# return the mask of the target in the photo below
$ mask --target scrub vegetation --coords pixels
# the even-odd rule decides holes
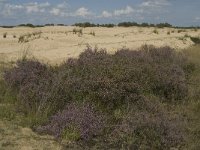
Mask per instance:
[[[88,47],[78,58],[70,58],[65,62],[57,66],[52,66],[43,63],[33,58],[28,60],[26,56],[19,60],[14,64],[5,63],[1,62],[0,92],[0,119],[5,120],[14,121],[22,115],[19,125],[32,128],[36,132],[40,134],[48,134],[54,136],[57,142],[68,141],[61,146],[67,149],[135,149],[198,149],[200,141],[199,127],[200,119],[200,103],[199,98],[200,89],[199,85],[200,81],[200,47],[197,45],[187,50],[178,52],[169,47],[156,48],[152,46],[143,45],[138,51],[134,51],[127,49],[120,49],[114,54],[108,54],[106,50]]]

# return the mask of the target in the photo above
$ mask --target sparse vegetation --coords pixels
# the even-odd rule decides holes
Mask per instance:
[[[42,37],[41,36],[42,32],[40,31],[37,32],[29,33],[19,36],[18,43],[26,43],[32,40],[38,39]]]
[[[185,32],[187,31],[185,29],[181,29],[176,32],[180,33]]]
[[[155,34],[159,34],[158,30],[154,29],[153,32]]]
[[[94,31],[91,31],[89,34],[93,36],[95,36],[96,35]]]
[[[115,24],[95,24],[88,22],[84,22],[86,23],[75,23],[74,26],[83,27],[83,28],[90,27],[106,27],[111,28],[115,26]]]
[[[73,34],[83,35],[83,29],[80,29],[74,28],[72,32],[73,32]]]
[[[195,29],[190,29],[191,32],[186,32],[186,28],[174,29],[158,29],[155,25],[146,23],[138,24],[132,22],[119,25],[129,27],[136,25],[146,27],[154,27],[149,29],[139,28],[124,29],[123,33],[118,31],[107,38],[116,38],[115,42],[103,41],[99,40],[97,44],[101,43],[110,45],[116,42],[124,47],[111,54],[107,53],[106,49],[98,49],[89,47],[76,58],[70,58],[58,65],[54,66],[44,63],[34,58],[27,57],[27,51],[24,51],[22,58],[15,62],[10,63],[4,62],[5,56],[0,57],[0,139],[4,139],[6,135],[1,127],[1,122],[8,121],[10,124],[18,126],[29,127],[38,134],[47,134],[51,135],[66,149],[162,149],[166,150],[171,149],[199,149],[199,140],[200,104],[199,100],[200,94],[200,88],[199,84],[200,80],[200,59],[199,47],[200,39],[197,33],[192,32]],[[12,33],[17,35],[17,40],[19,37],[19,43],[24,43],[41,37],[46,40],[45,43],[55,40],[54,35],[47,36],[49,33],[58,34],[60,42],[73,39],[70,36],[77,39],[80,47],[86,43],[85,39],[76,37],[86,34],[85,38],[94,40],[96,35],[94,28],[84,29],[82,27],[94,26],[90,24],[80,24],[81,28],[77,27],[62,30],[57,28],[42,32],[32,32],[19,36],[19,33],[9,31],[9,39],[15,42],[11,37],[16,38]],[[178,39],[183,41],[178,41],[181,45],[190,44],[192,40],[196,45],[185,50],[177,51],[169,47],[157,47],[145,45],[136,51],[129,50],[126,46],[126,41],[130,43],[138,41],[142,43],[143,39],[138,39],[139,35],[132,39],[128,37],[141,33],[160,41],[161,36],[167,39],[171,37],[170,42],[177,44],[173,41]],[[0,143],[0,147],[10,148],[11,142]],[[99,39],[103,34],[99,33],[102,28],[97,32]],[[166,36],[175,32],[173,36]],[[165,39],[158,44],[165,43]],[[181,34],[176,34],[182,29]],[[41,140],[38,137],[33,140]],[[23,46],[30,45],[25,43]],[[95,26],[104,26],[96,24]],[[124,38],[122,41],[117,40]],[[149,39],[145,39],[148,43]]]

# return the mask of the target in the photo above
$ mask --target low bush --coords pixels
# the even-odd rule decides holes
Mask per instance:
[[[185,134],[183,120],[178,116],[172,116],[168,115],[166,110],[160,103],[155,100],[151,99],[146,99],[144,98],[131,107],[128,111],[117,124],[111,132],[106,138],[106,142],[101,145],[105,148],[111,148],[111,147],[115,149],[119,148],[130,149],[169,149],[173,147],[176,148],[180,146],[184,143],[185,139]]]
[[[51,74],[52,74],[49,70],[48,72],[48,67],[35,60],[22,60],[17,62],[16,67],[15,67],[11,70],[7,70],[5,73],[4,78],[7,84],[8,85],[13,89],[18,91],[18,98],[19,100],[18,105],[23,111],[27,113],[30,112],[36,112],[40,110],[42,106],[40,103],[43,101],[44,102],[46,97],[47,97],[45,89],[49,86],[51,78]]]
[[[55,67],[51,67],[36,60],[20,60],[13,68],[9,69],[5,72],[4,79],[7,85],[12,89],[17,92],[17,98],[18,109],[21,109],[25,114],[42,118],[49,121],[45,122],[41,122],[36,119],[37,124],[33,125],[39,132],[51,134],[60,139],[64,138],[71,141],[75,141],[86,146],[92,147],[95,146],[106,149],[113,148],[130,148],[138,149],[142,147],[145,149],[167,149],[180,146],[184,140],[184,132],[182,129],[183,122],[181,118],[168,114],[168,110],[161,104],[170,105],[182,104],[188,95],[187,75],[190,71],[190,65],[184,55],[168,47],[157,48],[145,45],[138,51],[132,51],[128,49],[122,49],[111,55],[104,50],[93,49],[89,47],[76,59],[71,58],[59,66]],[[82,141],[86,141],[85,145]]]
[[[88,104],[84,104],[81,106],[77,105],[79,104],[72,103],[68,105],[62,111],[51,117],[50,122],[45,126],[38,127],[37,131],[43,133],[47,133],[53,135],[57,138],[59,139],[61,138],[69,140],[81,140],[79,139],[87,140],[91,140],[91,138],[101,132],[104,127],[105,118],[101,115],[95,111],[94,107],[91,107],[93,106]]]

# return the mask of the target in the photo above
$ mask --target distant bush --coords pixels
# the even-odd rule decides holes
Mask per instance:
[[[147,23],[143,23],[139,25],[142,27],[149,27],[149,24]]]
[[[84,27],[96,27],[96,25],[89,22],[84,22],[86,23],[75,23],[74,26],[82,27],[86,28]]]
[[[43,26],[56,26],[53,24],[46,24]]]
[[[172,27],[172,25],[168,23],[162,23],[155,25],[159,28],[168,27]]]
[[[22,27],[28,27],[33,28],[40,27],[44,27],[44,25],[34,25],[30,23],[26,24],[21,24],[17,26]]]
[[[168,23],[164,23],[156,24],[143,23],[139,24],[135,22],[122,22],[118,24],[118,26],[123,27],[140,26],[138,27],[156,27],[160,28],[167,27],[171,27],[173,26]]]
[[[75,23],[74,26],[83,27],[83,28],[90,27],[106,27],[110,28],[116,26],[113,24],[95,24],[88,22],[84,22],[86,23]]]
[[[115,26],[115,24],[102,24],[98,26],[103,27],[111,28]]]
[[[122,22],[117,25],[120,27],[125,27],[138,26],[138,23],[134,22]]]

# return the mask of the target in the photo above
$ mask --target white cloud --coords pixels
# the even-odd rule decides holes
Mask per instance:
[[[52,14],[56,16],[59,16],[61,14],[61,10],[57,8],[51,8],[53,9],[49,12]]]
[[[20,10],[24,9],[24,6],[20,5],[17,5],[5,4],[3,9],[2,12],[3,16],[6,16],[4,17],[9,16],[10,16],[14,14],[14,12]]]
[[[100,17],[107,18],[114,16],[112,14],[112,13],[109,12],[104,10],[101,15]]]
[[[21,15],[22,17],[22,13],[24,17],[28,15],[26,14],[31,15],[33,13],[45,13],[47,8],[49,8],[51,6],[49,2],[41,3],[34,2],[34,3],[15,4],[4,3],[1,7],[0,10],[0,15],[1,15],[6,18],[9,17],[13,18],[17,18],[17,16]],[[4,2],[2,0],[0,2]]]
[[[195,17],[195,22],[200,22],[200,17]]]
[[[44,3],[40,3],[34,2],[36,3],[29,3],[25,5],[26,10],[29,14],[30,13],[45,12],[45,8],[49,7],[50,5],[48,2]]]
[[[167,0],[143,0],[145,1],[141,3],[140,7],[149,8],[155,8],[153,9],[158,8],[159,8],[170,5],[169,1]]]
[[[77,10],[76,11],[73,15],[72,13],[72,16],[76,16],[85,17],[93,15],[94,14],[87,9],[88,8],[82,7]]]
[[[132,14],[134,11],[134,9],[132,7],[128,6],[124,9],[116,10],[115,9],[114,14],[115,16],[128,15]]]

